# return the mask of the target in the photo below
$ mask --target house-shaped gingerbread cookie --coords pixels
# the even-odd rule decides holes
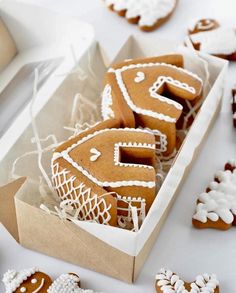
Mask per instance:
[[[202,80],[195,74],[183,68],[183,57],[180,55],[167,55],[164,56],[126,61],[116,65],[109,69],[105,79],[105,87],[102,96],[102,115],[104,119],[114,118],[118,119],[123,127],[129,127],[146,128],[151,129],[159,141],[163,136],[166,140],[160,150],[167,155],[171,154],[174,150],[176,146],[176,124],[182,113],[185,101],[194,102],[201,98],[202,92]]]
[[[118,128],[120,124],[117,120],[107,120],[92,127],[64,143],[55,150],[52,160],[52,180],[55,188],[61,200],[65,200],[79,207],[80,211],[78,215],[79,219],[96,221],[100,223],[116,226],[117,222],[117,214],[126,215],[129,210],[129,204],[135,206],[140,210],[142,202],[145,202],[147,213],[156,195],[156,159],[155,138],[149,131],[145,130],[126,128]],[[88,191],[83,192],[83,188]]]

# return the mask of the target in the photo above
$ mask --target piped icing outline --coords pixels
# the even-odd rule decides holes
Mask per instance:
[[[73,183],[77,180],[75,176],[70,176],[70,171],[66,170],[65,168],[60,171],[59,172],[60,166],[58,162],[53,165],[52,170],[52,180],[54,187],[57,191],[61,200],[60,205],[62,209],[65,207],[79,205],[76,209],[77,215],[79,220],[84,221],[84,220],[89,221],[88,220],[103,224],[108,225],[111,218],[110,212],[111,204],[108,205],[103,197],[96,194],[92,192],[91,188],[86,187],[86,185],[82,182],[78,185]],[[103,207],[100,210],[100,204]]]
[[[235,168],[232,172],[230,170],[220,171],[214,176],[220,181],[218,182],[214,181],[210,182],[209,187],[211,189],[209,192],[205,192],[199,195],[198,199],[199,201],[196,208],[196,212],[192,218],[200,222],[205,223],[209,220],[216,222],[220,219],[227,224],[232,224],[236,215],[236,161],[234,164],[233,160],[230,164]]]
[[[124,16],[128,19],[139,17],[138,23],[140,27],[145,26],[151,27],[155,25],[159,20],[168,16],[174,9],[176,5],[177,0],[154,0],[147,2],[147,0],[105,0],[106,5],[109,6],[113,5],[113,9],[118,12],[121,11],[126,10],[126,15]]]
[[[112,93],[111,95],[112,90],[111,86],[108,84],[106,84],[102,93],[101,106],[101,113],[104,120],[107,120],[111,118],[115,118],[115,116],[114,112],[111,107],[113,103],[112,98]]]
[[[167,76],[159,76],[157,79],[149,89],[150,96],[154,98],[156,98],[163,102],[165,102],[171,105],[174,105],[177,109],[181,110],[183,109],[182,105],[170,99],[165,98],[165,97],[158,94],[157,93],[158,89],[166,83],[173,85],[177,87],[185,90],[195,95],[196,91],[193,87],[191,87],[186,83],[182,83],[179,81]]]
[[[219,282],[215,274],[210,274],[212,275],[206,274],[200,275],[196,277],[195,281],[190,284],[191,288],[191,290],[190,291],[186,290],[184,281],[180,279],[180,277],[169,270],[161,269],[157,275],[156,276],[156,281],[158,286],[163,292],[164,293],[176,293],[174,292],[183,293],[196,293],[200,292],[209,293],[214,293],[216,288],[219,286]]]
[[[114,163],[116,166],[127,167],[137,167],[142,168],[153,169],[153,167],[148,165],[141,164],[123,163],[119,161],[120,148],[123,147],[132,148],[130,147],[136,148],[140,148],[144,149],[145,148],[155,150],[155,144],[151,144],[143,143],[145,144],[140,143],[124,142],[125,143],[120,142],[119,143],[115,143],[114,148]]]
[[[145,115],[172,123],[176,123],[177,122],[176,118],[149,110],[140,108],[134,104],[134,103],[129,95],[129,94],[125,85],[122,76],[122,72],[127,70],[130,69],[143,68],[157,66],[164,66],[176,69],[181,72],[183,72],[191,76],[199,81],[203,84],[203,82],[201,78],[197,75],[185,69],[176,66],[171,64],[156,62],[158,63],[149,62],[151,63],[141,63],[135,64],[125,65],[122,67],[117,69],[111,68],[107,71],[110,73],[114,73],[115,74],[117,83],[127,104],[132,110],[133,111],[139,114]],[[162,102],[165,102],[174,106],[179,110],[182,110],[183,108],[181,104],[175,101],[163,96],[158,95],[154,97],[157,98]],[[182,88],[186,90],[186,87],[185,86]]]
[[[134,132],[149,133],[150,135],[150,131],[138,129],[128,128],[116,129],[118,128],[112,128],[108,129],[104,129],[96,131],[93,133],[89,134],[70,146],[65,150],[59,153],[60,152],[55,152],[53,155],[51,162],[51,167],[53,168],[54,163],[53,163],[55,159],[62,158],[65,160],[94,183],[101,187],[112,187],[114,188],[124,186],[140,186],[150,188],[154,188],[156,184],[155,181],[144,181],[134,180],[112,181],[110,182],[106,181],[102,182],[92,175],[85,169],[76,162],[69,156],[69,152],[71,151],[79,145],[92,138],[99,134],[110,131],[127,131]],[[138,167],[138,163],[134,166]]]
[[[211,19],[203,19],[204,21],[210,23],[206,25],[202,25],[202,20],[199,20],[196,25],[196,29],[204,31],[206,30],[210,30],[210,29],[214,28],[215,24]]]

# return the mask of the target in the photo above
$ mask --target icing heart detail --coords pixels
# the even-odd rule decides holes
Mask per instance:
[[[134,80],[137,84],[138,83],[142,82],[145,78],[145,74],[143,72],[139,71],[138,73],[137,71],[137,74]]]
[[[90,157],[90,161],[94,162],[95,161],[101,156],[101,152],[99,151],[95,148],[91,148],[90,151],[90,152],[92,155]]]

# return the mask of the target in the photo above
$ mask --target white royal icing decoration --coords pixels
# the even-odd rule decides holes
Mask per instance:
[[[213,21],[210,19],[206,19],[204,20],[205,24],[204,25],[203,21],[199,21],[196,26],[197,29],[200,30],[209,30],[213,28],[215,26],[214,21]]]
[[[126,12],[126,17],[127,19],[139,17],[139,23],[138,21],[139,26],[151,26],[155,25],[158,20],[167,17],[172,11],[175,7],[176,3],[176,0],[120,0],[105,0],[108,6],[113,5],[113,9],[116,11],[128,10]]]
[[[199,202],[197,205],[196,212],[193,218],[203,223],[206,223],[208,219],[214,222],[218,221],[220,219],[227,224],[231,224],[233,221],[236,214],[236,169],[232,172],[228,170],[218,172],[216,175],[220,182],[219,183],[215,181],[210,183],[209,187],[212,191],[203,193],[199,196]]]
[[[190,285],[191,288],[190,291],[186,290],[184,281],[180,279],[180,277],[175,274],[171,271],[169,270],[161,269],[157,275],[156,276],[156,280],[157,284],[163,292],[164,293],[198,293],[202,292],[207,293],[214,293],[215,289],[219,286],[219,282],[214,274],[211,275],[205,274],[197,276],[195,282],[192,282]]]
[[[111,205],[107,205],[105,200],[101,197],[91,191],[91,188],[86,188],[85,183],[75,184],[76,178],[75,176],[70,176],[70,172],[64,168],[60,171],[58,162],[52,166],[52,180],[54,187],[57,191],[61,200],[60,206],[62,209],[65,208],[78,206],[76,210],[78,220],[85,221],[91,221],[103,224],[108,224],[111,218],[109,211],[111,209]],[[70,195],[74,194],[74,198]]]
[[[47,291],[49,293],[97,293],[92,290],[87,290],[79,288],[79,282],[80,280],[78,276],[71,274],[63,274],[54,281]]]
[[[111,86],[108,84],[107,84],[104,89],[102,94],[102,98],[101,109],[103,119],[106,120],[115,117],[114,112],[111,107],[113,102],[112,103]]]
[[[193,94],[197,93],[196,92],[195,88],[191,87],[188,84],[184,83],[179,82],[181,81],[176,80],[171,77],[165,76],[159,76],[155,83],[152,86],[149,90],[151,97],[156,98],[163,102],[165,102],[169,104],[174,105],[177,109],[182,110],[182,105],[170,99],[168,99],[158,94],[157,93],[157,92],[165,83],[173,85],[176,87],[180,88]]]
[[[143,129],[144,129],[148,131],[154,135],[156,140],[156,148],[157,152],[163,153],[161,152],[166,152],[168,143],[167,138],[167,136],[160,131],[156,129],[151,129],[147,127],[144,128],[140,127],[138,128]]]
[[[95,148],[91,148],[90,151],[90,152],[92,155],[90,157],[90,161],[94,162],[95,161],[101,156],[101,152],[99,151]]]
[[[123,80],[122,76],[122,72],[123,72],[130,69],[140,68],[153,67],[163,66],[176,69],[177,70],[181,73],[184,73],[189,75],[201,82],[201,84],[203,83],[201,79],[195,74],[187,70],[170,64],[162,63],[154,63],[150,62],[152,63],[134,64],[126,65],[121,68],[115,69],[111,68],[110,67],[109,72],[113,72],[116,76],[117,84],[118,84],[124,98],[129,107],[135,112],[139,114],[145,115],[172,123],[176,123],[176,118],[174,118],[164,114],[145,109],[143,109],[134,104],[128,92]],[[154,98],[158,98],[160,101],[165,102],[174,106],[178,109],[182,109],[182,105],[170,99],[163,96],[157,95],[156,94]],[[182,85],[179,83],[178,85],[186,91],[192,91],[192,88],[190,87],[186,84]],[[151,93],[154,91],[150,89]],[[171,81],[174,82],[174,80]]]
[[[44,285],[45,280],[46,279],[42,278],[41,282],[38,288],[31,293],[36,293],[40,292]]]
[[[236,50],[236,30],[232,28],[227,28],[221,27],[216,29],[208,31],[191,34],[190,37],[193,43],[198,44],[196,43],[200,43],[200,50],[206,53],[213,54],[223,54],[228,55],[233,54]]]
[[[4,275],[2,280],[5,286],[6,292],[4,293],[11,293],[15,291],[19,288],[24,281],[25,281],[31,276],[37,272],[38,272],[38,269],[36,268],[32,268],[28,269],[25,269],[18,272],[14,270],[8,270]],[[20,292],[24,292],[26,291],[22,291]]]
[[[70,146],[65,150],[60,153],[55,153],[53,154],[52,163],[52,168],[53,168],[55,160],[62,157],[64,159],[69,163],[76,169],[79,171],[93,182],[98,185],[102,187],[115,187],[113,188],[124,186],[140,186],[144,187],[151,188],[155,187],[155,181],[147,181],[131,180],[125,181],[127,180],[119,181],[104,181],[104,182],[97,179],[81,166],[70,157],[69,152],[81,144],[98,135],[105,132],[112,131],[137,132],[146,133],[150,133],[149,131],[138,129],[124,128],[122,129],[113,128],[109,129],[105,129],[97,131],[84,137],[76,143]]]
[[[127,167],[135,167],[144,168],[153,169],[153,167],[148,165],[139,164],[123,163],[119,161],[120,153],[120,148],[125,148],[123,147],[130,148],[139,148],[146,149],[144,148],[156,150],[155,149],[155,145],[149,144],[143,143],[145,144],[139,143],[134,143],[130,142],[128,143],[124,143],[118,142],[120,143],[116,143],[114,147],[114,164],[118,166]]]
[[[142,82],[145,78],[145,74],[143,72],[139,71],[139,73],[138,71],[134,80],[137,84],[138,83]]]

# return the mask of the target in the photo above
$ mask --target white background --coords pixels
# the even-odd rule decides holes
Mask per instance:
[[[14,268],[18,269],[36,266],[54,278],[65,272],[75,272],[80,275],[83,287],[109,293],[142,293],[155,292],[154,287],[155,274],[162,267],[169,268],[189,281],[193,280],[197,274],[208,272],[215,272],[220,280],[222,293],[236,293],[236,227],[224,232],[209,230],[200,231],[191,227],[191,218],[194,211],[196,196],[204,190],[216,170],[222,168],[227,159],[232,158],[236,159],[236,130],[232,126],[230,102],[230,90],[236,83],[236,63],[230,65],[227,77],[224,101],[222,110],[207,140],[203,145],[202,150],[187,179],[152,250],[136,283],[130,286],[124,283],[58,260],[30,251],[19,246],[0,224],[0,276],[9,268]],[[112,58],[118,50],[120,46],[130,34],[145,34],[138,31],[137,27],[129,24],[123,19],[107,10],[102,0],[26,0],[29,2],[48,7],[54,10],[75,16],[90,23],[94,26],[96,39],[100,41],[108,56]],[[147,35],[155,42],[155,37],[161,37],[173,39],[182,42],[185,36],[187,27],[199,18],[210,17],[218,19],[222,24],[236,26],[236,0],[179,0],[179,6],[170,21],[156,31]],[[0,284],[0,292],[4,292],[4,288]]]

